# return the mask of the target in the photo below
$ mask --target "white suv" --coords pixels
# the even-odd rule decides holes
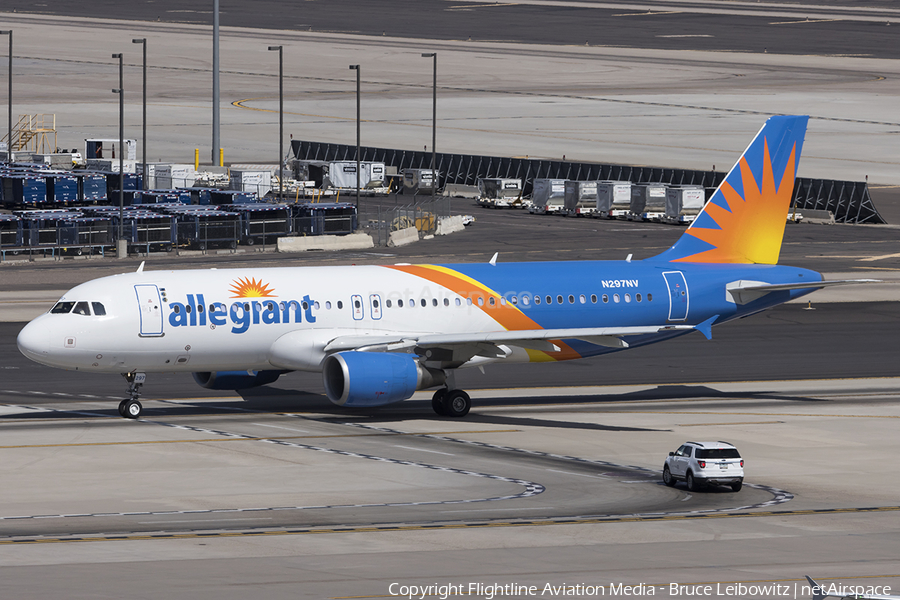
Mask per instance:
[[[735,446],[726,442],[689,442],[679,447],[677,451],[669,453],[664,465],[663,480],[667,486],[674,486],[677,481],[685,481],[689,490],[694,491],[705,485],[729,485],[735,493],[741,489],[744,475],[743,468],[744,462]]]

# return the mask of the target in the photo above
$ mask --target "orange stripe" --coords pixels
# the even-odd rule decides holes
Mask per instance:
[[[507,331],[544,329],[540,325],[523,313],[520,309],[508,302],[500,303],[501,295],[483,284],[463,274],[447,268],[433,265],[388,265],[389,268],[421,278],[441,286],[463,297],[472,299],[472,306],[480,309]],[[560,348],[560,352],[539,352],[553,360],[570,360],[582,357],[576,351],[560,340],[550,340]],[[542,362],[541,358],[534,355],[536,351],[528,350],[532,362]],[[484,298],[484,306],[479,306],[477,300],[479,297]],[[490,298],[494,298],[494,306],[490,305]]]

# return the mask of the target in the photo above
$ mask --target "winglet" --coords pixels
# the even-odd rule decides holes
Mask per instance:
[[[805,577],[811,586],[812,600],[823,600],[828,596],[822,593],[823,587],[810,577],[807,574]]]
[[[707,340],[712,340],[712,333],[711,329],[713,324],[719,317],[719,315],[715,315],[710,318],[695,326],[694,328],[705,336]]]
[[[138,273],[142,273],[144,268],[145,262],[146,261],[142,261],[139,266],[136,272]]]
[[[492,266],[496,266],[496,262],[499,254],[499,252],[495,252],[495,253],[489,262],[490,265]]]

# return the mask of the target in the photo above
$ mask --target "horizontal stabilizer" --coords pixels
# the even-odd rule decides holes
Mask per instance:
[[[817,289],[834,286],[873,283],[882,283],[882,280],[872,279],[857,279],[853,280],[838,280],[783,284],[771,284],[755,281],[737,281],[726,285],[726,300],[742,305],[753,301],[771,292],[796,290]]]

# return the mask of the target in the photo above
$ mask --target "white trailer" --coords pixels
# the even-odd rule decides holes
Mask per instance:
[[[564,211],[567,216],[588,216],[596,212],[597,206],[597,181],[567,181],[565,185],[565,207]]]
[[[402,192],[414,194],[430,194],[439,187],[439,176],[436,170],[428,169],[413,169],[409,168],[403,170],[403,185]]]
[[[478,203],[484,207],[502,208],[505,207],[518,207],[522,206],[522,183],[521,179],[500,178],[481,178],[477,180],[480,193]]]
[[[632,184],[628,181],[621,181],[605,180],[597,182],[597,210],[590,216],[614,219],[626,216],[630,209],[631,195],[631,190]]]
[[[689,224],[693,222],[705,205],[705,190],[702,186],[694,185],[686,185],[682,186],[670,186],[667,191],[666,202],[666,222],[674,224]]]
[[[247,192],[256,192],[261,199],[272,190],[272,171],[268,170],[247,170],[231,168],[229,176],[230,181],[229,186],[230,190],[235,190]]]
[[[666,196],[667,184],[661,183],[641,183],[632,185],[631,204],[627,220],[650,221],[660,221],[665,218],[666,210]]]
[[[536,214],[550,214],[561,211],[564,207],[565,201],[566,184],[567,180],[563,179],[535,179],[533,183],[533,190],[529,212]]]

